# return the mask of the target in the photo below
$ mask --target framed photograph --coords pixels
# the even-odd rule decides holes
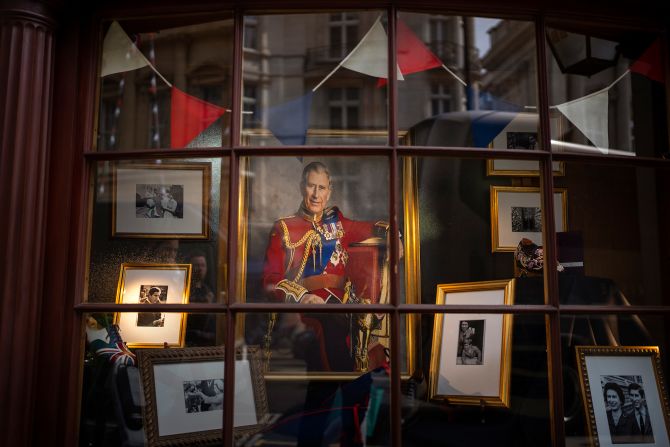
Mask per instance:
[[[509,407],[510,399],[511,341],[512,316],[497,314],[435,314],[431,357],[430,390],[429,397],[434,400],[446,401],[453,404],[472,405],[479,405],[483,402],[487,406]],[[515,280],[444,284],[437,285],[436,304],[448,304],[511,305],[513,301]]]
[[[246,302],[273,302],[296,303],[305,297],[330,303],[360,304],[361,312],[349,314],[302,314],[288,310],[273,318],[266,315],[247,315],[238,337],[261,333],[270,344],[263,351],[267,380],[344,380],[357,377],[367,369],[367,350],[378,344],[388,348],[390,336],[386,316],[366,313],[365,303],[388,303],[388,252],[385,246],[389,236],[388,213],[388,161],[381,157],[276,157],[242,157],[240,161],[238,257],[236,288]],[[402,230],[405,259],[405,283],[403,299],[408,303],[417,303],[420,295],[418,276],[418,206],[415,162],[407,157],[403,166],[403,188],[405,212]],[[403,321],[402,376],[409,377],[416,364],[416,337],[418,319],[415,314]],[[296,355],[294,350],[277,347],[291,345],[296,340],[314,340],[303,355]],[[299,336],[287,337],[287,327],[292,327]],[[318,183],[318,195],[305,191]]]
[[[526,238],[538,245],[542,245],[542,216],[540,190],[534,187],[513,187],[491,186],[490,191],[492,252],[513,252],[522,238]],[[555,188],[554,198],[555,224],[557,232],[567,231],[567,190],[563,188]]]
[[[210,163],[195,163],[135,164],[125,163],[114,166],[113,176],[112,236],[134,238],[175,238],[208,239],[208,222],[211,167]]]
[[[143,264],[123,263],[120,272],[116,298],[116,304],[180,304],[188,302],[191,273],[191,264]],[[130,348],[137,348],[164,347],[165,343],[171,347],[182,347],[184,342],[186,315],[182,313],[153,312],[120,312],[115,314],[114,321],[119,327],[122,336]]]
[[[635,346],[604,347],[599,346],[576,346],[576,354],[582,394],[590,439],[593,446],[670,446],[670,409],[667,391],[664,384],[661,361],[658,347],[648,346],[639,347]]]
[[[224,347],[205,347],[201,348],[139,350],[139,368],[144,397],[143,417],[148,446],[207,445],[222,441],[223,413]],[[237,350],[235,366],[234,433],[236,438],[256,432],[267,422],[268,404],[258,347],[249,346]]]

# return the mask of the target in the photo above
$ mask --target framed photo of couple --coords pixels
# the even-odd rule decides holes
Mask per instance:
[[[512,315],[505,314],[436,314],[434,322],[429,395],[432,400],[445,401],[452,404],[471,405],[479,405],[483,402],[488,406],[510,407],[510,390]],[[465,283],[441,284],[437,286],[436,304],[447,304],[511,305],[513,301],[515,280],[508,280]]]
[[[615,446],[670,446],[669,418],[670,410],[667,391],[664,382],[658,346],[625,346],[613,347],[591,346],[576,346],[577,362],[586,418],[591,445],[604,447]]]
[[[113,177],[112,236],[131,238],[169,238],[208,239],[208,224],[211,171],[211,163],[122,163],[114,166]]]

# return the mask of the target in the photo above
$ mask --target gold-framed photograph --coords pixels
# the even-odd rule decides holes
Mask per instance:
[[[389,257],[386,245],[389,238],[387,181],[390,174],[387,157],[241,157],[240,170],[238,238],[237,294],[247,302],[278,302],[287,304],[285,312],[269,315],[247,314],[239,336],[264,337],[268,346],[263,351],[267,378],[274,380],[340,380],[354,378],[375,365],[369,362],[367,350],[379,344],[378,352],[389,345],[388,316],[366,313],[365,303],[387,303],[389,294]],[[414,160],[407,159],[404,166],[405,215],[402,232],[406,266],[404,301],[416,304],[419,300],[418,279],[418,240],[418,210]],[[416,356],[415,343],[418,318],[412,314],[403,323],[402,374],[408,378],[414,368]],[[362,304],[360,313],[342,314],[291,313],[290,305],[297,302]],[[316,344],[296,349],[279,349],[279,345],[288,346],[296,341],[315,340]],[[318,195],[305,190],[314,187],[320,188]]]
[[[528,239],[538,245],[542,245],[542,215],[540,189],[535,187],[524,187],[490,186],[491,236],[492,252],[513,252],[523,238]],[[567,231],[567,188],[554,188],[554,204],[555,226],[557,232]]]
[[[146,304],[150,305],[171,304],[183,304],[188,303],[190,290],[191,274],[191,264],[161,264],[139,263],[122,263],[120,271],[116,297],[116,304]],[[182,347],[184,343],[186,317],[185,313],[147,311],[149,312],[117,312],[114,316],[114,323],[118,325],[121,334],[129,347],[134,348],[162,348],[166,344],[170,347]]]
[[[209,235],[209,196],[211,177],[211,163],[194,162],[192,163],[120,163],[113,168],[112,236],[130,238],[168,238],[207,239]]]
[[[659,350],[657,346],[576,346],[577,363],[585,412],[591,445],[603,447],[624,445],[629,446],[670,446],[670,406],[668,402],[668,394],[664,382]]]
[[[524,177],[535,177],[539,176],[539,162],[534,160],[499,159],[489,159],[487,162],[487,176],[501,176]],[[554,176],[565,176],[565,162],[552,161],[552,171]]]
[[[469,405],[479,405],[483,403],[488,406],[509,407],[510,401],[511,348],[512,330],[512,314],[436,314],[434,323],[429,390],[430,399],[454,404]],[[507,280],[464,283],[441,284],[437,286],[436,304],[499,305],[512,305],[514,298],[515,279]]]
[[[147,445],[151,447],[162,447],[192,445],[207,445],[222,442],[224,369],[224,346],[176,349],[138,350],[140,376],[144,397],[143,416]],[[246,346],[237,349],[235,364],[234,432],[236,438],[250,435],[262,429],[268,418],[268,403],[258,347]]]

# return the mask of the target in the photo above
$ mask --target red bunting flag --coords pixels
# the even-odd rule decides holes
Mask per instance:
[[[397,21],[397,63],[402,74],[405,75],[423,71],[442,66],[442,62],[411,30],[411,29],[400,20]],[[382,86],[386,84],[386,79],[380,78],[378,82],[378,87]]]
[[[662,59],[660,39],[657,39],[645,50],[641,57],[634,62],[630,67],[630,71],[647,77],[652,80],[663,83],[665,82],[665,78],[662,64],[663,58]]]
[[[172,86],[171,93],[171,148],[183,148],[195,138],[228,110],[187,94]]]

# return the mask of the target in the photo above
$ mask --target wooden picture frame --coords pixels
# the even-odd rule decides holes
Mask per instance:
[[[476,314],[435,314],[430,364],[429,399],[443,401],[452,404],[509,407],[510,403],[511,348],[512,328],[512,314]],[[437,285],[436,304],[478,305],[512,305],[514,298],[515,279],[508,280],[445,284]]]
[[[191,264],[160,264],[138,263],[122,263],[120,271],[116,299],[116,304],[135,304],[139,303],[154,304],[166,303],[171,304],[183,304],[188,303],[190,290],[191,270]],[[186,314],[182,313],[140,312],[117,312],[114,316],[114,323],[118,325],[121,334],[129,347],[134,348],[162,348],[166,344],[170,347],[180,347],[184,345]]]
[[[209,235],[209,200],[211,176],[211,164],[202,162],[196,163],[163,163],[159,164],[139,163],[123,163],[114,165],[113,172],[112,236],[128,238],[162,238],[207,239]]]
[[[592,445],[601,447],[616,446],[670,446],[670,409],[667,390],[665,386],[659,348],[655,346],[576,346],[575,350],[589,437]]]
[[[542,217],[540,189],[535,187],[524,187],[490,186],[491,240],[492,252],[514,252],[522,238],[528,239],[539,245],[543,245],[542,234]],[[567,188],[554,188],[555,232],[567,231]]]
[[[224,346],[176,349],[138,350],[140,376],[144,395],[143,416],[147,445],[153,447],[213,444],[222,440],[223,414]],[[247,346],[236,349],[234,435],[236,439],[253,434],[263,428],[268,419],[268,403],[258,347]]]

